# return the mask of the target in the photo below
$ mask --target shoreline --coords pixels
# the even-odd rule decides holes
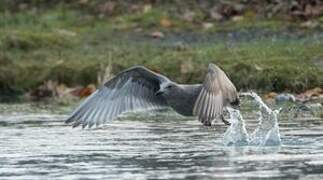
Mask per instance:
[[[186,9],[193,12],[192,19],[183,19],[185,12],[168,11],[170,4],[143,4],[146,10],[139,10],[134,13],[121,12],[111,15],[101,16],[99,12],[94,12],[69,6],[77,1],[70,3],[47,7],[39,6],[33,10],[29,9],[33,4],[28,4],[24,9],[0,11],[1,20],[0,39],[0,96],[19,96],[34,91],[46,82],[51,81],[68,87],[85,86],[91,84],[98,85],[98,77],[104,74],[107,66],[111,66],[111,75],[115,74],[134,65],[143,65],[153,70],[166,75],[176,82],[183,83],[197,83],[203,81],[207,66],[211,62],[216,64],[224,70],[239,90],[247,90],[252,89],[262,92],[279,92],[299,93],[309,89],[323,86],[323,53],[322,49],[323,43],[322,23],[319,17],[310,19],[293,21],[280,18],[258,18],[256,13],[252,16],[245,14],[232,15],[223,20],[213,19],[206,14],[202,14],[204,18],[197,14],[199,9]],[[92,8],[101,4],[85,4]],[[181,4],[176,4],[175,8]]]

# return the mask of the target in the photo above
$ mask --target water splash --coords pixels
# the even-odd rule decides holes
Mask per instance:
[[[277,110],[273,110],[268,107],[256,93],[252,92],[248,93],[246,93],[246,95],[251,96],[255,100],[258,105],[260,109],[259,114],[259,123],[257,127],[251,135],[250,138],[250,143],[253,145],[279,145],[281,144],[281,140],[279,130],[277,115],[278,115],[281,109]]]
[[[249,136],[245,127],[244,119],[243,118],[239,110],[238,110],[228,107],[227,109],[230,115],[230,117],[229,121],[231,124],[226,131],[224,135],[224,144],[228,146],[236,145],[240,146],[249,144]]]
[[[255,130],[249,135],[246,130],[244,121],[242,116],[239,110],[236,110],[231,108],[227,108],[230,115],[230,119],[229,120],[231,124],[225,133],[224,138],[224,145],[246,145],[267,146],[280,145],[281,141],[277,117],[281,109],[277,110],[273,110],[268,107],[256,93],[253,92],[241,93],[242,96],[249,96],[253,98],[261,110],[258,112],[259,116],[259,123]],[[243,139],[243,143],[241,143]]]

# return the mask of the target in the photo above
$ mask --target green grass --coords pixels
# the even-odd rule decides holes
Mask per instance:
[[[157,30],[163,31],[166,36],[175,32],[188,31],[194,31],[206,34],[224,30],[236,31],[240,28],[271,28],[276,32],[278,25],[272,22],[260,22],[253,26],[249,23],[226,23],[224,28],[220,29],[218,27],[207,30],[202,30],[195,24],[191,24],[165,14],[160,9],[152,10],[146,13],[127,14],[111,18],[100,19],[89,14],[83,14],[77,11],[57,7],[46,11],[35,14],[31,12],[22,12],[14,14],[0,13],[0,24],[0,90],[2,95],[11,94],[20,94],[35,88],[47,80],[54,80],[69,86],[95,84],[97,80],[97,76],[100,71],[100,65],[112,64],[114,74],[135,64],[142,64],[154,70],[162,72],[174,80],[183,83],[194,83],[203,81],[208,63],[212,62],[217,64],[224,69],[239,89],[254,89],[268,91],[288,91],[297,92],[323,84],[322,68],[314,66],[313,60],[323,59],[322,41],[309,41],[305,38],[291,39],[280,39],[273,41],[270,37],[257,39],[249,42],[243,41],[238,41],[232,46],[228,46],[226,41],[215,43],[203,42],[188,44],[183,48],[175,47],[169,44],[164,45],[161,40],[152,40],[147,34]],[[170,28],[161,27],[159,21],[165,17],[171,20],[172,24]],[[142,32],[134,32],[134,28],[143,28]],[[180,70],[182,66],[188,67],[186,71]]]

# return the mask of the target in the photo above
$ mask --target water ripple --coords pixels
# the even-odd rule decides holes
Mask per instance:
[[[223,146],[222,137],[226,128],[220,121],[215,126],[210,128],[201,126],[194,118],[184,118],[172,113],[153,115],[132,115],[116,120],[110,125],[92,130],[73,129],[63,124],[68,110],[45,106],[37,106],[29,104],[1,104],[0,109],[0,179],[114,179],[218,179],[281,178],[293,179],[300,178],[321,179],[323,166],[323,127],[315,124],[322,124],[322,119],[317,118],[288,120],[284,119],[279,120],[282,142],[282,146],[266,147],[227,147]],[[247,131],[252,132],[258,122],[252,113],[244,112],[246,115]]]

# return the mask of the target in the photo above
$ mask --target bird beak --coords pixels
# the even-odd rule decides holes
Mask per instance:
[[[163,94],[163,91],[159,90],[154,94],[157,96],[159,96]]]

